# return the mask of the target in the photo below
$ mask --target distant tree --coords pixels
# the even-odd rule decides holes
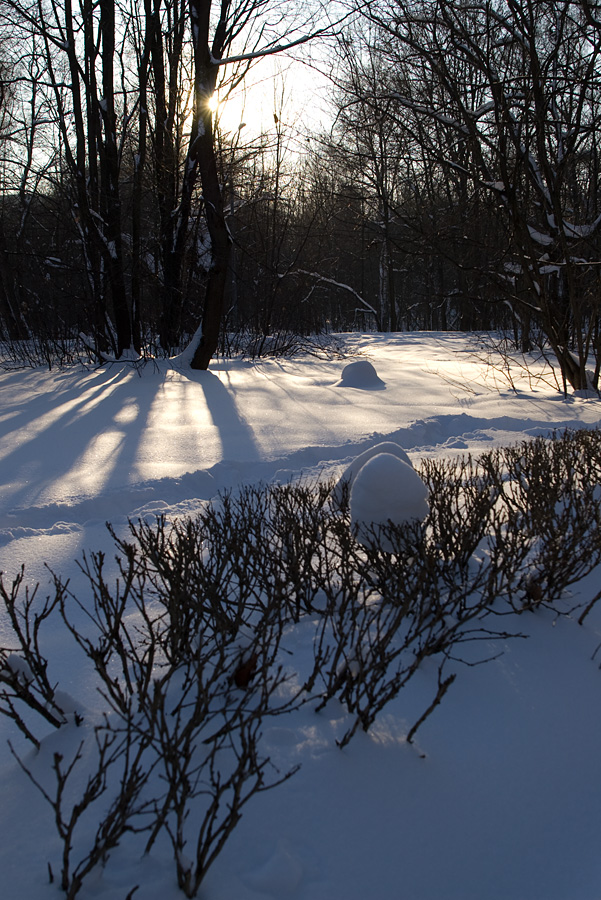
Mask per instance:
[[[469,151],[455,139],[454,131],[443,122],[424,121],[399,110],[398,95],[417,90],[415,61],[404,57],[397,50],[393,62],[377,29],[363,27],[350,30],[339,43],[334,97],[335,117],[331,136],[325,139],[329,162],[338,175],[346,197],[350,186],[362,196],[361,248],[356,250],[361,260],[361,294],[370,297],[375,309],[376,326],[385,330],[401,328],[483,328],[490,319],[489,293],[483,284],[482,267],[490,268],[494,217],[484,192],[472,190],[463,171]],[[418,82],[422,104],[427,96],[432,107],[439,92],[435,80],[425,70]],[[431,150],[446,147],[446,159],[444,165]]]
[[[39,138],[45,131],[49,116],[48,99],[43,86],[44,66],[40,59],[40,46],[34,34],[20,35],[17,41],[12,30],[6,28],[0,48],[0,137],[1,156],[0,177],[0,317],[3,334],[9,341],[19,341],[30,336],[36,313],[37,298],[33,284],[27,284],[28,278],[37,267],[30,244],[33,213],[43,180],[57,159],[53,149]]]
[[[185,310],[187,293],[195,293],[196,319],[203,322],[190,358],[192,367],[206,368],[217,346],[228,273],[230,236],[225,222],[223,188],[219,175],[213,116],[216,90],[221,98],[242,82],[250,66],[258,59],[301,44],[326,30],[317,24],[322,8],[318,0],[303,9],[282,0],[131,0],[65,0],[64,4],[23,0],[0,0],[0,16],[22,40],[35,41],[38,76],[26,77],[19,89],[23,94],[25,84],[35,85],[54,111],[46,129],[63,161],[67,177],[53,181],[71,194],[71,215],[78,234],[86,279],[90,322],[99,353],[111,348],[117,357],[141,348],[146,293],[158,314],[159,343],[166,354],[180,345],[191,317]],[[202,270],[201,283],[189,276]]]
[[[223,196],[219,179],[212,117],[209,102],[215,91],[219,69],[231,62],[252,61],[304,43],[328,30],[316,25],[314,16],[308,15],[300,25],[289,17],[291,11],[296,19],[297,11],[281,0],[221,0],[219,16],[213,29],[211,15],[212,0],[189,0],[194,47],[194,100],[186,169],[187,177],[180,207],[185,217],[192,194],[193,176],[199,171],[206,211],[207,227],[211,241],[212,263],[208,273],[201,334],[191,362],[193,368],[206,369],[218,346],[220,328],[223,315],[230,251],[230,240],[225,219]],[[228,57],[241,35],[245,37],[244,52]],[[268,15],[279,24],[268,27]]]
[[[5,228],[5,218],[3,214],[0,218],[0,315],[5,336],[12,340],[17,340],[26,336],[26,327],[22,318],[14,269],[9,256]],[[7,156],[7,145],[11,139],[12,95],[11,80],[6,59],[2,58],[0,62],[0,144],[3,156]],[[2,56],[6,56],[6,47],[0,44],[0,52]],[[2,178],[2,189],[6,191],[6,178]]]
[[[398,232],[396,210],[400,204],[402,181],[406,176],[409,147],[407,135],[397,128],[391,108],[394,103],[382,90],[382,85],[391,82],[381,55],[370,52],[369,36],[356,35],[340,42],[340,74],[335,80],[336,93],[335,104],[337,108],[329,154],[332,162],[342,176],[363,198],[363,212],[366,217],[369,241],[378,246],[377,277],[377,327],[385,331],[397,331],[398,318],[395,261]]]
[[[599,139],[601,132],[601,37],[596,4],[578,0],[485,0],[467,3],[443,0],[419,4],[403,0],[379,0],[361,8],[373,28],[378,29],[380,53],[391,67],[399,63],[410,76],[403,87],[388,96],[396,102],[397,117],[421,131],[428,160],[463,179],[469,196],[487,194],[505,236],[504,264],[491,266],[489,273],[527,332],[530,322],[537,323],[557,358],[566,383],[577,389],[598,386],[601,366],[600,287]],[[593,372],[587,368],[592,353]]]

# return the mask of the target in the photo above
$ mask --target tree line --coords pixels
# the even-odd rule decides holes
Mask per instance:
[[[36,334],[63,341],[84,333],[98,353],[119,357],[132,352],[171,355],[192,340],[191,364],[204,369],[217,351],[244,346],[257,353],[285,344],[285,334],[362,329],[507,330],[523,351],[541,345],[557,358],[566,386],[597,387],[601,365],[599,314],[599,179],[601,6],[589,0],[378,0],[329,4],[299,4],[274,0],[167,0],[0,0],[4,37],[1,43],[0,323],[4,340],[26,341]],[[310,43],[330,77],[331,130],[312,134],[288,120],[285,102],[273,95],[273,125],[260,135],[220,128],[211,97],[226,103],[261,57]]]

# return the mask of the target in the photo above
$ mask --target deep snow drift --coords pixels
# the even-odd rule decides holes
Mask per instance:
[[[284,771],[300,762],[301,770],[285,784],[255,799],[206,878],[200,897],[216,900],[597,900],[601,893],[601,715],[601,674],[595,652],[601,641],[601,610],[594,610],[583,626],[544,609],[519,621],[528,638],[490,643],[491,662],[473,668],[457,664],[458,676],[447,697],[419,731],[416,747],[404,737],[432,694],[437,672],[426,667],[384,712],[369,735],[358,734],[342,752],[334,743],[345,727],[345,710],[333,703],[317,715],[308,707],[270,723],[262,739],[274,765]],[[190,516],[221,489],[259,481],[339,477],[361,453],[386,440],[402,446],[414,463],[422,457],[474,452],[558,429],[598,426],[600,400],[559,395],[544,369],[506,368],[505,362],[462,335],[347,335],[349,350],[373,364],[380,383],[345,382],[341,371],[352,361],[307,358],[246,363],[217,362],[207,374],[151,363],[139,370],[114,363],[99,370],[7,372],[0,374],[0,567],[9,581],[25,563],[28,583],[49,584],[46,563],[84,597],[86,585],[75,563],[84,549],[113,551],[105,520],[125,535],[128,517]],[[3,900],[38,900],[61,895],[57,884],[48,885],[48,863],[58,872],[60,845],[54,832],[51,811],[11,758],[5,739],[35,767],[76,746],[76,730],[48,734],[37,758],[5,718],[0,718],[0,865]],[[179,896],[169,848],[163,845],[141,860],[125,841],[80,892],[83,900],[124,900],[137,884],[140,900],[175,900]],[[82,675],[78,656],[59,629],[48,636],[52,676],[80,707],[95,712],[101,702]],[[287,635],[285,653],[292,658],[309,651],[302,626]],[[578,586],[584,600],[601,590],[599,572]],[[6,622],[0,616],[0,645],[6,645]]]

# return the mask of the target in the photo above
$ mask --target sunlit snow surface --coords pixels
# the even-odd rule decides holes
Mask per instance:
[[[384,712],[369,735],[358,734],[343,752],[334,742],[345,731],[345,712],[334,703],[317,715],[308,707],[265,725],[264,747],[281,771],[300,763],[301,771],[284,785],[255,799],[207,877],[199,896],[213,900],[598,900],[601,896],[601,670],[593,655],[601,640],[601,611],[592,613],[583,626],[543,610],[518,621],[528,638],[490,646],[491,656],[504,649],[498,659],[478,667],[457,666],[458,676],[448,695],[418,733],[417,747],[406,744],[405,734],[436,691],[436,668],[425,668]],[[151,363],[139,371],[116,364],[97,370],[8,372],[0,374],[0,567],[9,581],[24,562],[29,582],[50,580],[44,562],[83,591],[83,581],[74,562],[84,549],[113,551],[104,523],[108,520],[124,535],[128,516],[192,514],[220,489],[261,481],[339,477],[359,454],[386,440],[401,445],[415,464],[421,457],[473,453],[557,429],[595,426],[601,415],[599,400],[561,396],[546,377],[537,380],[516,365],[508,378],[504,362],[462,335],[348,335],[349,358],[334,360],[304,359],[216,363],[207,374]],[[59,849],[50,809],[16,766],[6,746],[6,737],[34,760],[8,721],[0,718],[0,863],[2,900],[40,900],[61,895],[56,884],[48,885],[48,861],[59,872]],[[126,838],[103,872],[90,879],[80,894],[83,900],[123,900],[137,884],[136,900],[175,900],[179,895],[167,846],[140,860]],[[53,679],[92,717],[98,704],[70,644],[58,630],[48,636]],[[341,383],[342,369],[355,359],[371,361],[382,384]],[[39,753],[50,761],[54,752],[72,749],[79,737],[68,730],[47,736]],[[299,626],[285,641],[289,657],[309,652],[308,631]],[[598,572],[579,586],[588,599],[601,588]],[[6,644],[5,622],[1,620],[0,643]]]

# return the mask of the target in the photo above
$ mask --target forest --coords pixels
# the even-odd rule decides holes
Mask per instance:
[[[345,331],[502,331],[520,351],[537,348],[557,361],[564,387],[597,389],[601,367],[600,282],[601,7],[590,0],[347,0],[331,3],[254,0],[0,0],[0,155],[0,334],[2,359],[59,365],[86,353],[97,359],[173,355],[192,345],[191,366],[205,370],[215,355],[285,353],[302,336]],[[321,98],[328,110],[317,128],[302,116],[290,117],[287,100],[305,92],[315,70],[328,88]],[[261,115],[255,101],[235,128],[226,112],[250,83],[273,71],[276,58],[281,71],[263,91]],[[284,74],[291,59],[297,67],[292,78]]]
[[[0,0],[0,861],[2,900],[182,900],[541,900],[599,900],[601,818],[601,321],[601,0]]]

